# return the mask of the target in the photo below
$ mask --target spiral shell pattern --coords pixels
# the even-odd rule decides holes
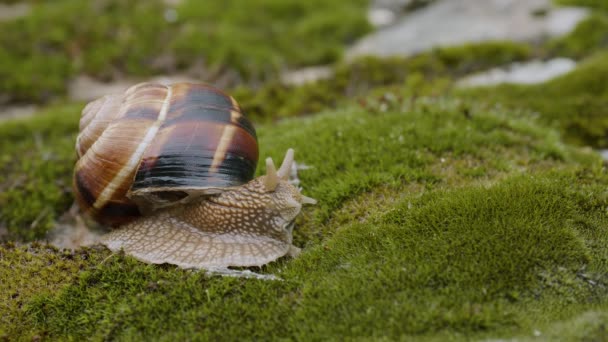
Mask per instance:
[[[151,83],[141,83],[130,88],[123,94],[109,95],[89,103],[83,110],[76,145],[78,159],[74,174],[74,185],[76,198],[81,208],[101,223],[116,226],[131,221],[146,211],[170,205],[191,197],[221,192],[226,188],[244,184],[253,178],[258,158],[258,148],[255,130],[252,125],[243,115],[238,104],[232,97],[209,85],[186,83],[167,85]]]

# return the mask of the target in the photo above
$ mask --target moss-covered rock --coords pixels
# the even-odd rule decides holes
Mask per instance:
[[[304,175],[306,181],[317,185],[311,195],[326,198],[320,210],[326,216],[344,200],[381,184],[428,176],[423,166],[433,162],[432,156],[446,152],[459,156],[469,154],[476,158],[489,159],[489,170],[508,157],[498,152],[504,144],[513,148],[520,146],[525,149],[525,158],[536,160],[548,157],[563,159],[567,156],[556,135],[526,122],[530,118],[514,117],[509,119],[505,113],[476,112],[472,103],[457,104],[449,103],[444,111],[442,101],[429,107],[425,99],[413,102],[395,96],[388,96],[379,102],[367,101],[361,109],[351,106],[332,115],[286,122],[278,129],[269,130],[270,124],[258,126],[262,156],[267,155],[270,147],[272,156],[278,160],[289,146],[297,147],[299,157],[311,164],[325,165],[322,169],[315,168]],[[53,108],[34,119],[13,122],[0,126],[4,136],[11,138],[3,141],[2,149],[3,191],[0,196],[3,205],[0,220],[7,228],[10,236],[28,240],[34,237],[42,238],[56,217],[68,208],[72,200],[69,189],[71,173],[75,160],[74,146],[79,110],[77,105]],[[523,133],[513,134],[504,130],[497,130],[489,135],[484,131],[500,125],[515,126]],[[538,142],[530,141],[529,134],[533,135]],[[382,169],[381,165],[390,165],[390,169]],[[348,161],[343,158],[345,153],[349,155]],[[477,145],[488,146],[481,150]],[[438,134],[446,137],[438,140]],[[487,150],[493,147],[499,150]]]
[[[499,103],[510,108],[527,108],[538,112],[543,121],[560,127],[567,142],[583,145],[588,145],[606,148],[608,144],[606,137],[608,133],[608,80],[608,53],[602,52],[588,59],[576,69],[570,73],[542,84],[529,86],[523,85],[503,85],[495,87],[488,87],[462,91],[458,93],[493,104]]]
[[[287,147],[296,147],[298,160],[311,167],[300,174],[305,193],[319,199],[319,205],[306,211],[299,221],[294,242],[305,250],[295,261],[282,260],[257,271],[278,274],[284,281],[208,277],[203,273],[180,270],[170,266],[150,266],[121,255],[110,255],[104,250],[87,250],[65,261],[62,252],[40,248],[32,250],[7,246],[0,251],[3,262],[1,269],[7,275],[21,267],[30,284],[14,299],[11,294],[21,286],[18,280],[3,283],[1,313],[7,323],[2,333],[65,339],[219,338],[244,339],[368,337],[372,338],[510,336],[585,312],[590,301],[600,310],[605,307],[606,241],[606,177],[597,156],[562,144],[556,131],[539,125],[530,113],[483,108],[469,102],[437,98],[421,98],[411,102],[388,96],[381,100],[309,117],[258,126],[262,156],[280,157]],[[20,137],[47,132],[49,126],[67,141],[73,139],[74,123],[60,108],[49,112],[47,124],[20,122]],[[30,165],[33,176],[55,168],[59,179],[69,179],[69,167],[63,168],[64,160],[50,159],[43,165]],[[47,199],[34,192],[26,197],[32,202],[44,202],[56,217],[71,196]],[[30,236],[29,225],[9,223],[11,230]],[[18,185],[15,192],[5,195],[8,204],[23,190]],[[56,149],[70,153],[73,147],[52,142]],[[58,269],[44,259],[62,260]],[[38,158],[45,152],[33,149],[32,158]],[[2,220],[7,224],[12,215],[8,210]],[[376,206],[373,198],[385,198]],[[11,173],[24,173],[16,167]]]
[[[328,79],[298,86],[290,86],[275,82],[269,82],[256,89],[241,87],[235,89],[234,94],[248,115],[259,119],[291,116],[317,112],[329,108],[334,108],[354,99],[363,98],[373,90],[378,92],[377,88],[391,87],[401,95],[414,96],[439,95],[449,87],[453,78],[494,66],[530,58],[536,53],[533,48],[525,44],[503,41],[468,44],[463,46],[440,48],[411,57],[395,57],[389,58],[365,57],[349,62],[341,62],[334,65],[334,75]]]
[[[608,47],[608,12],[600,12],[598,11],[577,25],[574,31],[563,37],[557,38],[548,42],[547,47],[549,53],[553,55],[569,57],[577,59],[581,59],[589,56]]]
[[[598,155],[562,142],[562,133],[571,142],[605,146],[607,54],[598,54],[571,74],[539,86],[504,86],[455,92],[457,98],[445,96],[455,76],[543,54],[542,49],[506,42],[494,42],[437,50],[404,59],[365,59],[335,66],[335,78],[295,88],[267,82],[256,91],[242,87],[233,94],[256,122],[262,155],[280,159],[288,147],[295,147],[297,160],[310,167],[300,173],[304,193],[319,200],[318,205],[306,209],[298,220],[293,242],[304,250],[296,260],[283,259],[253,271],[276,274],[282,281],[216,277],[167,265],[147,265],[119,253],[114,255],[101,246],[68,251],[37,243],[17,246],[12,241],[0,245],[0,339],[103,340],[292,339],[296,340],[397,339],[437,340],[506,339],[604,339],[608,290],[608,176]],[[23,241],[44,238],[71,204],[71,172],[75,161],[74,144],[81,104],[54,105],[32,119],[0,124],[0,239]],[[112,49],[92,57],[91,64],[62,67],[31,60],[31,67],[49,74],[49,83],[39,89],[23,77],[22,96],[63,91],[51,79],[83,70],[103,78],[115,71],[147,74],[149,61],[136,58],[168,37],[153,37],[146,17],[160,2],[134,5],[102,0],[101,11],[117,11],[115,17],[125,21],[134,13],[120,14],[121,6],[144,6],[138,29],[120,21],[104,23],[119,29],[100,32],[126,44],[140,28],[148,46],[133,46],[128,56]],[[314,45],[308,55],[294,56],[287,52],[256,50],[249,57],[235,41],[219,46],[214,58],[224,58],[245,77],[256,78],[277,66],[332,60],[336,50]],[[192,23],[210,19],[202,8],[218,6],[211,1],[199,6],[187,1],[177,11],[179,22],[167,25],[178,32],[170,48],[192,57],[209,50],[208,42],[187,46],[204,35],[229,39],[242,27],[214,23],[219,31]],[[292,10],[313,11],[312,6],[268,1],[269,18],[283,17],[264,32],[250,31],[242,38],[250,44],[276,31],[286,32]],[[309,24],[295,24],[289,34],[273,42],[289,51],[287,36],[314,36],[317,28],[331,24],[327,14],[315,12]],[[250,24],[248,4],[221,6],[232,23]],[[63,28],[57,28],[50,49],[64,65]],[[355,18],[354,7],[340,1],[326,6],[336,6]],[[598,41],[594,38],[571,49],[573,55]],[[15,25],[32,25],[32,33],[41,28],[27,19]],[[321,111],[315,115],[301,118],[274,119]],[[262,59],[269,58],[271,69],[259,68]],[[63,6],[90,6],[63,0]],[[186,67],[187,59],[177,60],[178,68]],[[352,37],[345,29],[335,37]],[[77,31],[88,25],[74,22]]]
[[[395,205],[391,211],[368,222],[343,226],[292,262],[273,266],[268,270],[281,273],[284,282],[213,278],[169,267],[147,266],[122,256],[112,257],[101,265],[81,274],[77,280],[59,293],[38,296],[26,306],[26,314],[44,333],[54,337],[107,339],[182,338],[275,339],[279,338],[316,339],[360,337],[399,339],[405,337],[449,332],[455,336],[475,336],[489,332],[499,335],[557,318],[589,303],[604,304],[605,290],[586,281],[590,278],[605,284],[603,276],[585,268],[598,266],[607,254],[586,243],[586,238],[603,230],[603,242],[606,238],[602,209],[588,210],[596,200],[606,203],[599,186],[588,187],[585,195],[566,186],[579,178],[568,174],[543,174],[533,178],[519,176],[507,179],[489,188],[473,187],[462,190],[438,191],[421,196],[411,194]],[[544,307],[544,316],[535,318],[528,309]]]

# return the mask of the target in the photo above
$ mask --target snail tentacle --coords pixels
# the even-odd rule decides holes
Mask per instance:
[[[267,172],[266,176],[264,180],[264,184],[267,191],[274,191],[276,188],[279,182],[279,178],[274,164],[272,160],[269,156],[266,160],[266,168]]]
[[[285,180],[288,180],[292,167],[294,160],[294,150],[290,148],[287,151],[282,164],[280,168],[277,173],[279,177]]]
[[[305,196],[302,196],[302,201],[300,201],[304,204],[309,204],[313,205],[317,203],[317,201],[313,198]]]

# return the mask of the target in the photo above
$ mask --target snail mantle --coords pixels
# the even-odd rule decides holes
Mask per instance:
[[[271,158],[266,159],[266,175],[253,178],[258,158],[258,147],[255,129],[242,113],[238,104],[232,97],[209,85],[186,83],[167,85],[144,83],[129,88],[125,93],[105,96],[90,103],[83,109],[76,143],[77,157],[73,181],[76,200],[83,212],[102,224],[112,226],[113,230],[103,236],[101,242],[113,251],[122,251],[144,262],[157,264],[170,263],[185,268],[219,269],[231,266],[261,266],[286,255],[295,256],[300,250],[291,244],[294,221],[304,204],[316,204],[314,199],[304,196],[288,180],[294,159],[294,152],[289,148],[280,168],[276,169]]]

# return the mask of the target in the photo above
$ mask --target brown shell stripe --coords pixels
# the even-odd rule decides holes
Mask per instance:
[[[227,151],[230,145],[237,130],[237,125],[238,119],[242,116],[239,112],[232,110],[230,120],[232,124],[229,124],[225,126],[216,151],[210,168],[210,172],[216,172],[226,156]],[[233,103],[237,102],[231,97],[230,97]],[[238,104],[234,107],[238,108]]]
[[[151,127],[147,131],[142,142],[138,146],[136,150],[130,158],[127,164],[122,167],[121,169],[112,180],[104,189],[98,197],[93,206],[97,210],[101,209],[112,197],[118,186],[111,186],[124,183],[127,177],[138,167],[143,154],[154,138],[160,127],[162,125],[166,118],[172,93],[172,87],[167,85],[167,92],[157,119]]]

